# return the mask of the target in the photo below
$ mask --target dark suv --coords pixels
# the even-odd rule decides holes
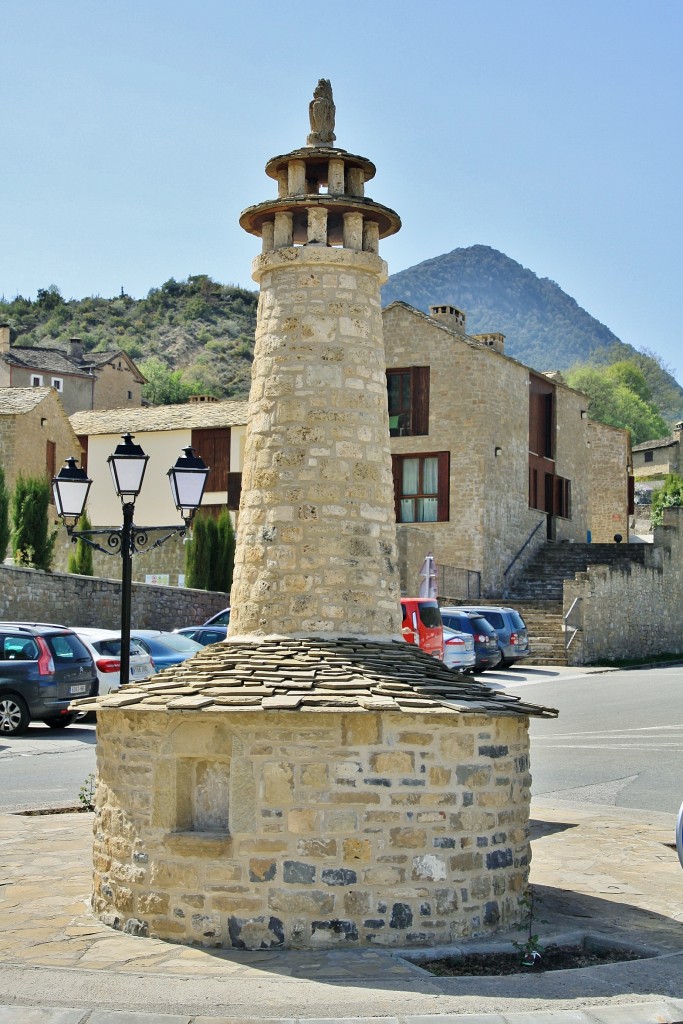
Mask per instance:
[[[72,699],[98,695],[98,679],[92,657],[81,641],[71,630],[59,624],[0,622],[0,735],[15,735],[26,731],[31,720],[42,721],[51,728],[60,729],[67,727],[76,719],[76,713],[68,711]]]
[[[466,605],[463,609],[484,616],[490,623],[498,635],[498,640],[502,658],[500,667],[510,667],[520,660],[527,657],[531,654],[527,628],[523,619],[517,610],[507,606],[476,606]]]
[[[441,607],[441,613],[443,625],[453,629],[473,634],[475,643],[475,672],[479,672],[496,667],[501,660],[497,634],[486,618],[478,614],[468,612],[456,607]]]

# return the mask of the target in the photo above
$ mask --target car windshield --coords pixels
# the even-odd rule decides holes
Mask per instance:
[[[471,620],[476,631],[486,634],[490,636],[495,636],[495,631],[489,621],[482,616],[474,616]]]
[[[442,624],[441,614],[437,604],[424,604],[420,603],[418,606],[418,612],[423,625],[429,628],[439,628]]]
[[[71,633],[47,635],[45,638],[47,642],[55,661],[64,662],[72,662],[78,660],[89,660],[90,656],[86,648],[77,636]]]
[[[516,610],[510,610],[510,616],[513,627],[518,630],[526,629],[526,625],[523,619]]]
[[[112,657],[119,657],[121,649],[121,638],[112,638],[110,639],[100,640],[93,643],[93,647],[101,654]],[[130,654],[137,656],[146,654],[141,647],[135,641],[131,641],[130,646]]]
[[[455,613],[442,613],[443,624],[455,630],[464,632],[473,633],[474,629],[472,622],[468,616]]]

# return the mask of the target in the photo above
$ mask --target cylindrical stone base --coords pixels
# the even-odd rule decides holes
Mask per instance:
[[[348,712],[158,711],[103,708],[98,713],[98,788],[94,834],[94,910],[104,922],[124,931],[188,944],[239,949],[374,946],[431,946],[489,934],[515,925],[524,913],[518,901],[527,883],[530,852],[527,826],[529,805],[528,720],[521,716]]]

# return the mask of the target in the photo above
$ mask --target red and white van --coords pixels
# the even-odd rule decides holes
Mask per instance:
[[[441,615],[437,600],[433,598],[401,598],[402,616],[402,635],[407,642],[415,644],[423,650],[440,660],[444,658],[443,639],[443,631]]]

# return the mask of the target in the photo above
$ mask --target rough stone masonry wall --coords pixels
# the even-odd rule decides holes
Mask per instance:
[[[590,447],[589,526],[593,543],[612,543],[615,534],[620,534],[626,543],[629,538],[628,503],[628,447],[623,430],[588,421]]]
[[[385,369],[379,285],[386,275],[386,264],[374,253],[303,245],[265,253],[254,261],[254,278],[261,283],[233,587],[231,635],[247,634],[264,630],[292,635],[399,635],[399,593]]]
[[[564,584],[563,606],[566,614],[575,599],[579,597],[578,614],[582,627],[569,647],[568,658],[570,664],[599,664],[604,661],[683,653],[682,609],[683,605],[683,509],[673,508],[664,512],[664,526],[654,528],[654,543],[646,546],[644,564],[632,563],[625,567],[593,566]]]
[[[121,586],[119,581],[0,565],[0,621],[47,621],[73,626],[108,628],[118,630],[121,624]],[[167,630],[200,623],[229,604],[229,595],[220,593],[143,584],[132,584],[132,623],[134,627]]]
[[[184,943],[237,948],[431,945],[503,929],[516,920],[529,869],[527,828],[529,800],[528,721],[525,717],[407,713],[132,711],[108,709],[98,724],[99,782],[94,830],[94,909],[107,923],[126,931]]]

